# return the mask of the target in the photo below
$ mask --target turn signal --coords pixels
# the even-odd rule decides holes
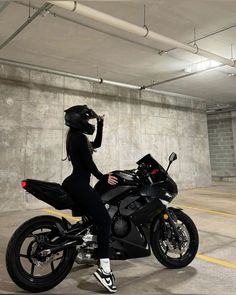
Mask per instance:
[[[21,187],[24,188],[25,188],[27,183],[25,182],[27,181],[21,181]]]
[[[163,216],[163,217],[166,221],[168,218],[168,214],[165,213]]]

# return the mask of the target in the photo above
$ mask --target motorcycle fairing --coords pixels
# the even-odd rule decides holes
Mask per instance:
[[[40,200],[43,201],[59,210],[68,209],[72,209],[74,204],[73,200],[71,198],[68,193],[64,190],[60,184],[56,183],[43,181],[32,179],[26,179],[25,181],[26,183],[25,190]]]
[[[161,186],[161,183],[153,183],[155,184],[150,184],[143,186],[140,190],[140,195],[145,197],[158,198],[166,201],[171,202],[175,196],[177,192],[177,190],[173,189],[167,189]],[[166,192],[168,192],[171,194],[166,194]],[[166,185],[164,184],[163,184],[164,186]]]
[[[158,198],[150,198],[150,199],[149,203],[148,203],[137,210],[132,214],[130,216],[131,220],[137,225],[139,225],[151,222],[154,217],[165,209],[165,207],[162,203]]]
[[[140,196],[136,196],[132,194],[129,196],[128,196],[121,201],[119,209],[121,214],[125,216],[129,216],[130,215],[134,212],[137,207],[135,206],[137,202],[135,202],[140,200]],[[132,204],[134,204],[134,208],[132,210]],[[139,201],[139,203],[141,207],[141,203]]]
[[[126,237],[122,238],[117,238],[113,236],[113,240],[111,246],[113,250],[112,253],[111,258],[112,260],[123,259],[123,260],[128,259],[142,257],[150,256],[151,254],[150,247],[147,241],[147,239],[141,228],[137,227],[131,220],[131,229],[129,233]]]
[[[133,189],[133,187],[128,185],[123,185],[125,186],[119,186],[114,188],[110,188],[112,189],[108,191],[101,195],[101,197],[104,203],[109,202],[113,199],[117,197],[122,195],[128,191]]]

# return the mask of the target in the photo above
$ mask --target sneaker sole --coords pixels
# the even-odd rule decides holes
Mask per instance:
[[[100,276],[97,275],[97,273],[93,273],[93,274],[95,277],[102,285],[103,286],[110,292],[113,293],[117,292],[117,290],[113,290],[108,286],[103,284],[102,280],[101,280]]]

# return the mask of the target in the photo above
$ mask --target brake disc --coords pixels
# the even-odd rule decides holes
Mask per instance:
[[[179,238],[180,242],[177,241],[173,236],[173,231],[172,234],[168,233],[168,238],[163,241],[161,241],[163,246],[166,247],[168,247],[169,250],[168,251],[169,253],[178,254],[182,254],[188,250],[190,242],[190,237],[187,229],[185,225],[184,224],[178,225],[180,224],[176,224],[177,229],[179,234]],[[179,246],[180,244],[180,248],[179,250]]]

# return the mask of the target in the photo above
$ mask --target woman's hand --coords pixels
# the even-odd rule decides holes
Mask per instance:
[[[103,123],[105,115],[104,113],[103,115],[99,116],[101,115],[98,116],[97,121],[100,122],[102,121]]]
[[[116,185],[118,183],[118,179],[114,176],[113,177],[110,173],[108,176],[108,183],[111,185]]]

